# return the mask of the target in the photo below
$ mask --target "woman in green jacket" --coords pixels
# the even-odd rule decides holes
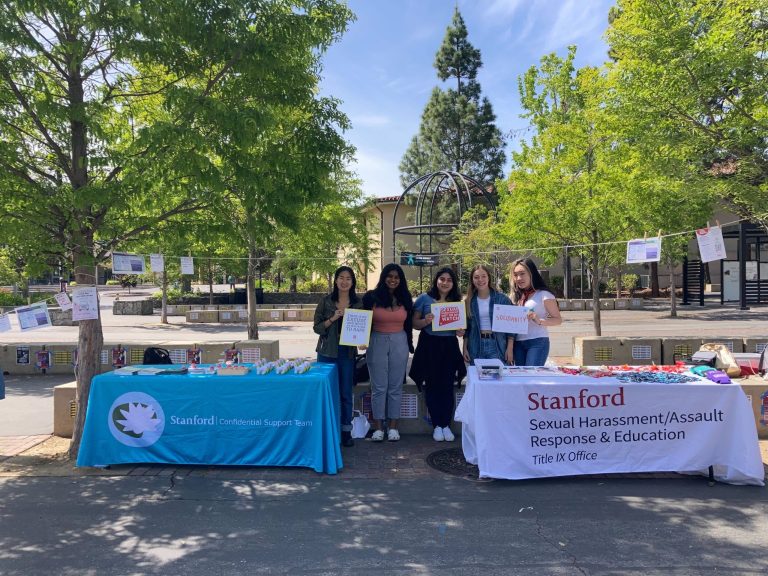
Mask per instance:
[[[314,315],[314,332],[320,336],[316,349],[318,362],[335,363],[337,368],[341,410],[341,437],[343,446],[350,447],[355,444],[351,436],[352,424],[354,372],[356,347],[339,345],[342,319],[346,308],[359,308],[362,300],[355,294],[356,281],[354,271],[349,266],[341,266],[335,271],[333,291],[324,297],[318,305]]]

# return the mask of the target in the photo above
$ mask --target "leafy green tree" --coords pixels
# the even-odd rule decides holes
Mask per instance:
[[[414,136],[400,164],[400,180],[404,187],[422,175],[440,170],[452,170],[467,174],[486,184],[491,184],[501,176],[505,160],[503,136],[495,124],[496,118],[489,100],[481,96],[481,89],[476,77],[481,64],[480,51],[471,45],[464,20],[456,7],[452,22],[437,53],[434,65],[441,81],[455,81],[455,88],[434,89],[424,110],[418,134]]]
[[[200,1],[192,5],[170,0],[147,2],[50,0],[46,2],[27,0],[0,4],[0,204],[4,206],[4,225],[0,242],[22,237],[25,261],[71,260],[77,284],[94,283],[94,266],[108,257],[110,251],[169,218],[215,205],[220,197],[253,174],[227,162],[234,156],[221,153],[247,149],[257,163],[269,159],[274,177],[271,197],[252,215],[254,232],[260,219],[282,211],[278,188],[284,191],[285,155],[279,149],[280,139],[262,137],[280,131],[280,123],[264,110],[302,105],[303,114],[314,114],[305,104],[314,100],[321,51],[343,31],[351,15],[346,6],[333,0],[274,0],[266,3],[247,0]],[[78,409],[71,453],[77,454],[91,380],[96,371],[103,338],[100,319],[79,323]],[[321,129],[331,133],[338,125],[324,118]],[[321,162],[317,155],[309,154],[307,162]]]
[[[765,87],[768,69],[765,47],[768,40],[768,8],[764,0],[738,0],[702,2],[698,0],[619,0],[612,12],[607,38],[613,59],[612,71],[622,103],[624,116],[636,127],[636,145],[651,150],[669,150],[676,160],[673,164],[676,175],[682,166],[691,173],[706,177],[698,182],[739,215],[760,222],[768,229],[768,127],[768,104]]]

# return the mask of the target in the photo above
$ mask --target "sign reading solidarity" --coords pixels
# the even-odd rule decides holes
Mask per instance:
[[[506,305],[496,305],[493,307],[492,330],[495,332],[499,332],[511,334],[528,334],[528,319],[527,315],[530,309],[522,306]]]

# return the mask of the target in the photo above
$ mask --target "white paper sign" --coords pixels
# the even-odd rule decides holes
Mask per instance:
[[[181,257],[181,274],[186,275],[194,275],[194,266],[192,257]]]
[[[466,328],[466,306],[464,302],[452,302],[448,303],[435,303],[431,304],[431,311],[434,316],[431,326],[432,331],[442,331],[464,329]]]
[[[66,292],[58,292],[54,297],[57,302],[62,310],[68,310],[72,308],[72,304],[68,295]]]
[[[340,335],[339,344],[351,346],[368,346],[369,342],[372,323],[372,311],[366,310],[346,309],[344,313]]]
[[[97,291],[96,287],[83,287],[81,288],[75,288],[72,293],[73,321],[98,319],[99,315],[98,304]]]
[[[145,261],[143,256],[134,254],[112,252],[112,271],[116,274],[141,274],[145,272]]]
[[[528,334],[528,320],[527,315],[529,311],[527,307],[511,305],[495,305],[493,308],[492,331],[511,334]]]
[[[722,231],[720,226],[711,226],[713,227],[698,229],[696,231],[696,236],[702,262],[707,262],[724,259],[726,258],[726,251],[723,238]]]
[[[627,264],[649,262],[656,262],[660,261],[661,249],[661,237],[653,237],[655,238],[638,239],[630,240],[627,244],[627,260]]]
[[[47,305],[44,301],[29,306],[16,308],[15,310],[21,331],[27,331],[52,326],[48,311]]]
[[[11,330],[10,317],[8,314],[0,314],[0,332],[5,332]]]
[[[164,256],[161,254],[150,254],[150,266],[153,273],[159,273],[164,271]]]

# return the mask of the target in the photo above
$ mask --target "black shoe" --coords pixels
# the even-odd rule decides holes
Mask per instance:
[[[341,445],[344,447],[353,447],[354,445],[354,441],[352,437],[351,436],[351,432],[346,431],[342,431],[341,436]]]

